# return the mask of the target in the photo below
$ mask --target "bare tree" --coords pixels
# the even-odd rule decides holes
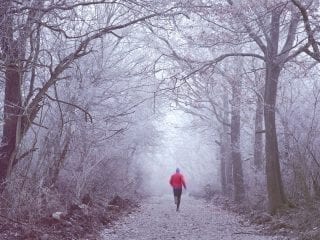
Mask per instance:
[[[44,5],[43,1],[35,0],[30,2],[18,3],[10,0],[6,0],[1,7],[1,17],[0,21],[1,37],[1,58],[3,62],[2,68],[5,73],[5,84],[6,88],[4,102],[5,107],[4,112],[4,119],[2,143],[0,151],[0,180],[2,184],[10,173],[12,168],[17,162],[16,154],[18,150],[21,140],[34,122],[42,105],[43,100],[48,97],[47,93],[58,81],[66,78],[65,73],[68,68],[78,60],[91,53],[91,44],[97,39],[109,34],[120,37],[114,32],[162,14],[169,11],[167,9],[161,12],[135,11],[135,3],[122,4],[117,2],[99,1],[77,1],[71,4],[64,2],[57,3],[53,0]],[[85,24],[85,17],[81,18],[81,9],[90,8],[93,6],[106,7],[112,5],[117,6],[120,16],[118,22],[108,22],[104,25],[91,26],[84,28],[80,31],[67,29],[68,25],[60,23],[63,19],[76,29],[75,20],[80,20],[83,27]],[[64,39],[69,43],[73,43],[72,50],[58,56],[54,56],[50,49],[46,49],[36,40],[45,34],[53,36],[58,36],[58,39]],[[45,79],[37,83],[37,72],[41,68],[45,68],[48,74],[44,76]],[[55,23],[48,23],[46,18],[50,18],[56,11],[60,12],[62,18],[58,18]],[[27,82],[29,89],[25,99],[22,99],[22,88]],[[40,51],[49,57],[48,63],[42,63],[43,58],[39,57]],[[79,107],[86,115],[90,120],[90,114],[80,107]]]
[[[284,69],[285,64],[303,52],[308,45],[303,43],[303,37],[297,36],[297,29],[300,18],[298,13],[283,2],[275,4],[267,2],[247,3],[234,3],[228,0],[229,6],[225,6],[226,11],[232,9],[233,19],[229,19],[230,25],[226,24],[222,31],[238,35],[238,37],[233,37],[231,43],[241,45],[241,41],[245,37],[248,42],[243,41],[243,45],[249,42],[255,44],[256,50],[249,52],[237,52],[237,49],[233,52],[222,54],[201,67],[199,71],[202,71],[210,66],[214,66],[225,59],[231,57],[252,57],[261,60],[265,63],[264,102],[265,143],[266,159],[266,170],[269,207],[271,213],[275,213],[280,208],[288,203],[285,195],[281,176],[278,145],[276,126],[276,110],[277,89],[281,71]],[[252,10],[251,17],[240,10],[246,7],[250,6]],[[239,22],[242,31],[234,30],[234,25],[239,27]],[[256,16],[252,22],[252,16]],[[213,22],[209,18],[208,22]],[[210,17],[202,17],[205,19]]]

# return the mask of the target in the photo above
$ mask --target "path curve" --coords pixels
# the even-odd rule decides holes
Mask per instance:
[[[141,204],[141,208],[119,221],[112,227],[102,232],[102,240],[166,240],[170,239],[187,240],[274,240],[284,240],[289,238],[273,236],[262,236],[259,232],[257,226],[247,226],[241,217],[215,206],[211,203],[207,203],[203,200],[199,200],[183,195],[180,212],[175,212],[175,206],[173,202],[173,196],[167,196],[150,198]]]

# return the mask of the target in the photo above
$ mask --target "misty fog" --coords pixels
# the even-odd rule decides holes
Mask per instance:
[[[229,211],[222,211],[223,205],[240,215],[250,213],[250,221],[278,225],[274,229],[286,228],[287,234],[316,232],[314,236],[301,239],[320,239],[318,210],[320,205],[320,83],[320,30],[319,1],[315,0],[183,0],[112,0],[33,0],[25,1],[1,0],[0,7],[0,107],[1,112],[0,177],[0,222],[0,240],[4,235],[19,236],[23,239],[51,239],[40,234],[48,229],[58,229],[60,239],[81,239],[86,234],[99,232],[98,227],[107,225],[129,209],[138,209],[140,203],[148,209],[136,217],[149,221],[148,215],[157,214],[160,225],[167,226],[166,217],[176,226],[175,211],[185,199],[186,212],[200,226],[204,224],[198,214],[193,212],[197,204],[207,223],[207,236],[215,235],[222,229],[209,230],[212,226],[230,223],[225,236],[232,238],[235,228],[241,228],[237,217],[228,218]],[[277,217],[284,217],[286,223],[279,226]],[[175,184],[171,177],[179,167],[182,174],[175,174]],[[153,212],[154,204],[164,211]],[[41,230],[34,230],[41,219]],[[224,216],[210,218],[221,211]],[[131,229],[139,230],[133,221]],[[180,193],[184,186],[186,180],[187,190]],[[252,229],[254,238],[259,233]],[[168,237],[177,230],[172,228]],[[298,216],[290,217],[296,210]],[[193,223],[185,221],[187,227]],[[75,231],[65,230],[69,227]]]
[[[178,110],[168,110],[160,117],[153,122],[157,130],[161,132],[154,146],[151,148],[150,152],[143,152],[139,157],[145,177],[144,176],[143,188],[147,193],[159,195],[172,193],[171,187],[169,184],[169,178],[175,171],[178,167],[186,178],[188,188],[188,192],[199,192],[204,190],[205,186],[210,185],[219,189],[218,176],[218,171],[219,165],[215,148],[213,141],[207,141],[207,139],[214,136],[205,136],[198,130],[192,127],[193,117]]]

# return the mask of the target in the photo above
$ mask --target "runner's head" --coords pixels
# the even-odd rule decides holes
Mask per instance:
[[[180,169],[178,168],[176,168],[176,173],[179,173],[180,171]]]

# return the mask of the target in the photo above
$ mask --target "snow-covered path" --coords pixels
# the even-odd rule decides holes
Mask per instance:
[[[201,200],[197,200],[183,194],[182,199],[181,208],[179,212],[175,212],[175,206],[173,202],[173,197],[168,195],[160,198],[158,197],[150,198],[142,204],[140,209],[116,223],[114,227],[105,230],[102,234],[102,239],[107,240],[166,240],[170,239],[197,240],[263,240],[287,239],[283,237],[260,236],[257,227],[251,226],[246,226],[242,221],[241,217]]]

